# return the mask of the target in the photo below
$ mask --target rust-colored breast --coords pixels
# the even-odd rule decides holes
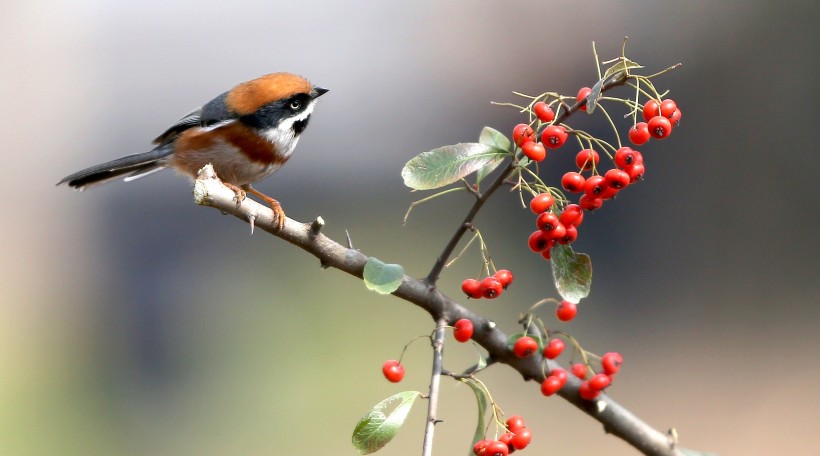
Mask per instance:
[[[241,115],[252,114],[262,106],[271,102],[287,98],[298,93],[309,93],[312,89],[311,84],[305,79],[300,76],[289,73],[272,73],[238,85],[229,92],[226,100],[227,106],[234,112]]]
[[[191,176],[195,176],[198,170],[208,163],[212,163],[217,173],[224,181],[242,185],[255,182],[265,177],[280,167],[288,159],[277,151],[275,146],[249,128],[239,122],[232,122],[212,130],[196,129],[188,129],[175,141],[171,167]]]

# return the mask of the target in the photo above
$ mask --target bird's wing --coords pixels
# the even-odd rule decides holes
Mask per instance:
[[[201,120],[202,106],[193,110],[171,126],[164,132],[156,138],[154,139],[153,143],[160,146],[168,144],[172,142],[184,131],[192,127],[199,126],[201,125]]]
[[[237,119],[238,115],[230,110],[226,105],[227,91],[207,103],[201,107],[193,110],[170,127],[161,135],[154,140],[154,144],[163,145],[173,142],[183,131],[193,127],[208,127],[218,124],[223,124],[229,121]]]

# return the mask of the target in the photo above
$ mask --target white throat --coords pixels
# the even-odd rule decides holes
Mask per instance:
[[[277,150],[287,159],[293,152],[299,139],[299,135],[295,134],[293,127],[296,122],[306,120],[313,112],[315,101],[311,100],[309,104],[302,112],[295,116],[282,120],[278,126],[266,129],[261,131],[262,136],[275,145]]]

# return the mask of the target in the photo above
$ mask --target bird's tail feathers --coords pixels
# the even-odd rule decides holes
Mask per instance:
[[[163,169],[167,166],[166,159],[174,150],[171,144],[157,148],[147,152],[130,155],[87,168],[63,178],[57,185],[66,184],[71,187],[80,190],[96,185],[102,184],[118,178],[124,177],[124,181],[130,181]]]

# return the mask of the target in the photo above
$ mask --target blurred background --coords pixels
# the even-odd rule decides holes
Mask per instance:
[[[402,301],[368,292],[361,283],[337,271],[320,269],[317,261],[296,248],[192,202],[189,183],[168,171],[127,184],[119,182],[81,193],[53,186],[60,178],[83,167],[149,148],[149,141],[184,114],[237,83],[273,71],[292,70],[329,89],[289,164],[256,188],[279,199],[291,217],[306,222],[322,214],[328,235],[341,240],[348,229],[356,247],[422,277],[462,217],[470,197],[458,193],[417,208],[405,227],[401,220],[409,203],[426,195],[407,192],[398,172],[413,155],[438,146],[475,140],[484,124],[506,132],[521,120],[513,109],[490,105],[490,101],[517,101],[511,91],[575,93],[596,80],[591,42],[596,41],[601,60],[618,56],[624,35],[629,35],[628,55],[652,72],[683,61],[683,68],[656,81],[682,106],[683,122],[670,139],[645,146],[646,180],[586,219],[576,249],[591,254],[595,271],[592,292],[574,323],[554,326],[571,332],[593,352],[621,351],[627,362],[610,394],[657,429],[677,428],[683,446],[725,455],[815,453],[818,445],[820,283],[818,119],[817,1],[725,1],[453,2],[207,1],[146,0],[134,2],[32,0],[5,3],[0,19],[2,168],[0,310],[0,455],[104,455],[357,454],[349,442],[354,424],[372,404],[402,389],[427,389],[430,351],[422,341],[411,346],[404,360],[409,374],[400,385],[387,384],[379,372],[383,360],[397,357],[406,341],[433,330],[428,314]],[[523,415],[536,435],[528,454],[631,455],[637,453],[562,400],[541,398],[537,384],[524,382],[509,369],[497,366],[482,376],[506,413]],[[499,193],[477,220],[497,263],[516,273],[516,284],[499,300],[468,303],[513,333],[518,314],[543,297],[554,296],[548,266],[525,247],[534,219],[513,194]],[[466,454],[475,423],[475,401],[470,390],[445,380],[435,454]],[[401,434],[380,455],[419,455],[426,403],[418,403]],[[474,252],[442,276],[442,290],[458,297],[460,281],[479,270]],[[471,364],[476,353],[469,346],[449,344],[445,366],[455,371]],[[557,151],[548,178],[569,166],[571,151]]]

